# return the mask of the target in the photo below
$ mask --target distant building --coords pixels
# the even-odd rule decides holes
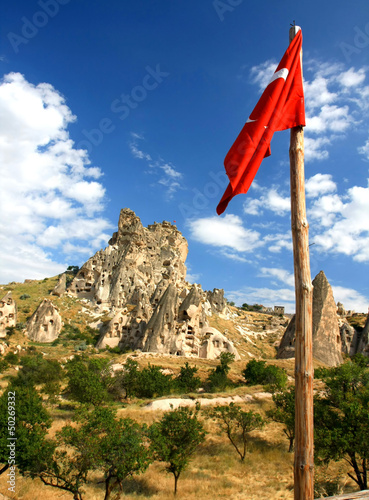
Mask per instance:
[[[273,313],[273,308],[271,307],[264,306],[263,305],[262,312],[269,313]]]
[[[274,306],[274,313],[277,314],[284,314],[285,312],[285,307],[283,306]]]

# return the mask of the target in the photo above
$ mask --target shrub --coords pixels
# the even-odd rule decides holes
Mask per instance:
[[[260,414],[252,411],[244,412],[240,406],[233,403],[231,403],[227,406],[216,406],[206,412],[210,417],[217,421],[219,428],[225,433],[240,457],[241,461],[244,461],[246,455],[249,438],[249,433],[254,430],[262,428],[264,424],[264,421]]]
[[[3,359],[0,359],[0,373],[4,372],[9,366],[8,362]]]
[[[71,398],[81,403],[91,404],[95,406],[99,406],[111,400],[114,390],[115,379],[111,376],[109,360],[105,359],[90,359],[81,357],[77,357],[67,363],[67,376],[68,380],[67,392]]]
[[[170,394],[173,388],[173,381],[172,376],[163,374],[160,366],[154,366],[149,364],[147,368],[143,368],[139,374],[138,384],[137,391],[137,396],[147,398],[160,397],[167,394]]]
[[[201,379],[195,375],[199,369],[195,366],[191,367],[187,361],[184,366],[182,366],[180,370],[180,374],[175,378],[175,384],[179,391],[188,392],[194,392],[200,387],[201,383]]]
[[[252,360],[247,363],[245,370],[242,372],[246,381],[246,385],[254,385],[263,384],[265,387],[273,392],[276,390],[281,390],[287,385],[287,375],[284,369],[281,368],[274,365],[266,365],[266,361],[260,361]]]
[[[190,459],[199,445],[204,441],[206,433],[201,422],[198,419],[199,405],[195,410],[185,407],[180,407],[169,412],[166,412],[160,421],[153,424],[149,430],[149,436],[151,440],[155,459],[167,463],[166,472],[174,474],[174,494],[177,494],[177,483],[180,475],[187,467]]]
[[[212,392],[221,391],[225,389],[233,383],[228,379],[227,375],[230,370],[230,363],[234,361],[235,355],[228,352],[222,352],[219,357],[220,363],[215,369],[210,371],[207,382],[209,390]]]
[[[16,354],[12,352],[10,352],[5,355],[4,360],[11,365],[17,365],[19,362],[19,356]]]
[[[111,347],[107,346],[106,349],[109,352],[115,354],[121,354],[122,352],[122,351],[119,346]]]
[[[20,297],[20,300],[25,300],[31,297],[30,295],[25,293],[26,294],[22,294]]]

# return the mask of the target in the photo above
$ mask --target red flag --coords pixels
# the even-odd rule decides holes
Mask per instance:
[[[274,132],[305,125],[305,113],[300,52],[302,45],[302,34],[300,29],[290,44],[269,83],[240,133],[225,158],[224,165],[230,182],[217,208],[218,215],[222,214],[230,201],[235,195],[247,192],[263,159],[271,154],[270,143]]]

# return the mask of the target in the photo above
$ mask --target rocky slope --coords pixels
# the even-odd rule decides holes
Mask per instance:
[[[119,346],[123,349],[139,349],[145,352],[154,352],[186,356],[216,357],[223,350],[238,354],[231,341],[217,331],[209,330],[207,318],[214,313],[229,314],[223,290],[203,291],[199,285],[190,285],[186,280],[186,269],[185,262],[188,251],[187,241],[175,226],[165,221],[144,227],[134,212],[128,209],[123,209],[120,214],[118,229],[109,242],[108,247],[98,252],[83,265],[68,290],[71,295],[80,299],[86,299],[95,304],[97,308],[108,310],[113,316],[111,320],[101,328],[102,333],[97,345],[99,348]]]
[[[245,311],[228,305],[223,290],[203,291],[200,285],[192,285],[186,281],[187,241],[175,226],[165,221],[144,227],[135,213],[128,209],[123,209],[120,214],[117,232],[113,235],[106,248],[99,251],[85,263],[71,282],[71,276],[66,274],[37,282],[28,279],[24,284],[12,284],[2,287],[4,294],[0,304],[0,335],[6,336],[6,328],[17,326],[31,341],[66,345],[90,328],[98,328],[101,333],[96,346],[101,349],[119,347],[122,351],[133,350],[165,356],[170,355],[215,359],[224,351],[232,352],[237,359],[263,358],[270,359],[277,357],[288,358],[294,357],[294,321],[284,315]],[[314,280],[313,321],[315,358],[329,366],[342,362],[342,353],[350,355],[361,352],[369,356],[368,337],[368,321],[359,325],[347,317],[342,305],[336,306],[330,285],[322,271]],[[95,336],[96,330],[87,334]]]

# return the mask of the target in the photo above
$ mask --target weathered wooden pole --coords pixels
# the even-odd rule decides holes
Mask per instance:
[[[304,161],[304,141],[303,126],[291,128],[290,143],[291,219],[294,262],[296,310],[295,369],[295,442],[294,477],[294,500],[314,500],[314,466],[313,443],[314,430],[313,417],[313,368],[312,345],[312,295],[313,287],[311,281],[308,235],[308,225],[306,217],[305,188]],[[294,25],[290,30],[290,43],[300,28]]]

